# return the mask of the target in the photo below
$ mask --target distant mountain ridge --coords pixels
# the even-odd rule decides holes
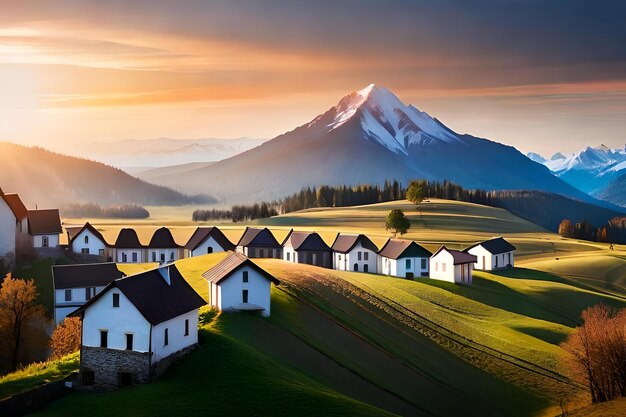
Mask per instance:
[[[130,139],[111,142],[93,142],[66,147],[59,150],[67,154],[99,161],[119,168],[134,167],[148,167],[153,168],[192,163],[214,162],[231,157],[237,154],[262,144],[264,139],[245,138],[223,139],[173,139],[160,137],[162,138],[140,140]]]
[[[205,196],[190,197],[166,187],[154,185],[133,177],[120,170],[101,163],[51,152],[41,148],[22,146],[7,142],[0,142],[0,186],[7,192],[17,192],[28,207],[59,207],[65,204],[91,202],[104,206],[134,203],[145,205],[175,205],[214,202],[212,198]]]
[[[183,175],[173,175],[162,178],[159,183],[190,193],[196,193],[204,190],[227,202],[248,202],[279,198],[297,191],[303,187],[324,184],[330,185],[367,183],[380,184],[387,179],[396,179],[405,183],[414,178],[434,180],[451,180],[467,188],[496,189],[524,189],[550,191],[589,202],[597,201],[552,175],[547,168],[532,161],[512,147],[469,135],[456,133],[436,119],[412,106],[405,105],[390,91],[382,87],[372,85],[343,97],[338,104],[308,123],[238,155],[205,167],[187,172]]]

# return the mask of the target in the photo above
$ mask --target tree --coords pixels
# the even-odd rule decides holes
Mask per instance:
[[[74,352],[80,350],[81,342],[81,330],[82,324],[79,317],[66,317],[54,330],[51,337],[50,344],[52,351],[52,358],[56,359]]]
[[[37,303],[37,290],[33,280],[14,279],[9,272],[4,280],[0,288],[0,341],[4,341],[8,349],[11,370],[15,370],[19,363],[19,359],[26,346],[25,339],[26,332],[30,328],[37,328],[45,319],[45,312],[43,307]]]
[[[574,226],[573,225],[569,219],[563,219],[560,224],[558,230],[559,235],[563,237],[571,238],[573,235],[574,230]]]
[[[402,235],[405,234],[410,227],[410,222],[402,210],[398,209],[392,209],[388,214],[386,221],[386,230],[392,230],[395,238],[398,232]]]
[[[406,198],[414,204],[419,205],[424,199],[425,195],[424,186],[417,181],[413,180],[410,183],[408,188],[406,192]]]
[[[585,309],[582,314],[583,324],[570,334],[561,347],[570,354],[565,363],[574,378],[588,387],[591,397],[592,404],[611,400],[620,397],[626,396],[626,310],[617,311],[602,304]]]

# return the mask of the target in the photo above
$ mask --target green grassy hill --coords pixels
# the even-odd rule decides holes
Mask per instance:
[[[131,387],[107,394],[73,394],[52,404],[42,415],[209,415],[402,415],[475,416],[558,415],[560,399],[573,406],[586,399],[583,390],[569,378],[559,364],[564,353],[558,345],[577,325],[582,310],[600,301],[616,307],[626,307],[623,273],[626,263],[626,252],[623,246],[611,251],[606,245],[563,239],[501,210],[465,203],[434,201],[423,205],[421,215],[406,203],[388,203],[352,208],[310,210],[260,221],[283,235],[291,227],[320,231],[328,241],[339,231],[364,232],[380,244],[389,234],[384,231],[384,217],[390,208],[400,207],[411,217],[413,227],[407,236],[434,248],[443,242],[457,248],[502,233],[518,247],[517,268],[496,273],[476,272],[473,286],[461,286],[424,279],[412,281],[369,274],[336,271],[272,260],[258,260],[259,264],[283,281],[272,292],[272,315],[268,320],[246,314],[222,314],[201,329],[201,347],[160,379],[148,385]],[[184,276],[201,295],[207,296],[207,285],[200,275],[224,257],[220,253],[176,262]],[[148,265],[119,265],[122,270],[134,273]]]

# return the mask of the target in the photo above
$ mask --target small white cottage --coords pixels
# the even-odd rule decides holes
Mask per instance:
[[[110,283],[116,279],[122,278],[124,275],[117,267],[115,263],[108,263],[77,264],[63,265],[52,265],[52,274],[54,290],[54,302],[55,308],[54,313],[55,323],[57,324],[64,320],[67,315],[73,312],[83,305],[106,287]]]
[[[231,252],[220,262],[212,268],[204,273],[203,277],[208,280],[210,305],[220,310],[227,311],[259,311],[264,317],[269,317],[271,310],[271,284],[279,285],[280,281],[261,268],[241,253]]]
[[[71,315],[82,317],[82,338],[80,369],[83,385],[93,385],[101,389],[109,389],[148,381],[163,370],[170,361],[164,360],[183,353],[198,342],[198,309],[206,303],[185,280],[175,266],[170,265],[112,281],[98,294]]]
[[[318,233],[314,232],[295,232],[291,230],[285,239],[282,244],[282,252],[283,260],[288,262],[306,264],[327,268],[332,268],[332,250],[324,241]]]
[[[36,250],[40,250],[40,254],[44,254],[47,249],[59,247],[59,237],[62,232],[59,209],[42,209],[38,210],[28,210],[28,225],[29,233],[32,237],[33,241],[33,245]]]
[[[120,231],[116,240],[114,253],[116,262],[121,263],[142,263],[147,262],[145,251],[145,249],[141,243],[135,230],[131,228],[122,228]]]
[[[377,255],[378,249],[374,243],[366,236],[362,234],[358,235],[339,234],[332,245],[333,255],[333,261],[334,269],[348,271],[377,273]]]
[[[78,254],[95,256],[104,259],[107,257],[108,248],[110,247],[101,233],[93,226],[88,221],[84,226],[77,230],[71,229],[68,230],[69,246],[72,252]]]
[[[400,277],[411,279],[415,277],[428,277],[429,266],[429,258],[433,254],[415,242],[410,240],[394,239],[390,238],[379,252],[379,270],[384,275]]]
[[[281,259],[281,253],[282,247],[268,228],[261,229],[257,228],[246,227],[245,231],[237,244],[236,251],[243,254],[247,257],[252,258],[274,258]]]
[[[12,209],[7,199],[0,188],[0,258],[5,266],[14,266],[16,250],[16,224],[17,218]]]
[[[162,263],[175,261],[184,257],[184,249],[175,241],[171,232],[167,227],[161,227],[155,231],[148,245],[148,262],[157,262]]]
[[[464,251],[477,257],[477,261],[474,266],[475,269],[489,271],[498,269],[514,267],[514,252],[516,248],[502,237],[498,237],[493,239],[477,243]]]
[[[219,228],[215,227],[198,227],[192,235],[185,246],[187,257],[194,257],[219,252],[235,250],[235,245],[223,234]]]
[[[432,255],[429,262],[430,278],[456,283],[468,284],[472,284],[472,276],[473,266],[476,261],[476,256],[460,251],[448,249],[443,245],[439,250]]]

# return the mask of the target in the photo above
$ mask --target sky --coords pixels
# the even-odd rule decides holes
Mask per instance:
[[[612,148],[625,148],[626,129],[626,2],[597,0],[513,1],[457,0],[415,1],[327,0],[309,1],[111,0],[103,1],[75,0],[29,1],[0,0],[0,139],[58,149],[91,142],[162,137],[179,138],[270,138],[306,123],[338,102],[342,96],[373,83],[389,88],[403,100],[432,115],[456,131],[487,138],[548,156],[557,151],[569,152],[603,143]]]

